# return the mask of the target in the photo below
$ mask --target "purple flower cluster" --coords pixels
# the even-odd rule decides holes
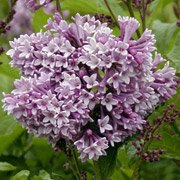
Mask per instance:
[[[25,0],[25,3],[28,8],[35,11],[36,10],[42,7],[43,6],[45,6],[51,2],[53,1],[51,0]]]
[[[55,145],[62,139],[73,141],[80,153],[81,160],[93,159],[97,160],[99,156],[106,155],[106,149],[116,143],[121,142],[127,137],[132,135],[143,128],[143,124],[145,124],[145,118],[158,104],[167,100],[176,92],[175,71],[167,62],[161,70],[156,68],[163,60],[160,54],[155,54],[155,59],[153,56],[155,39],[150,30],[146,30],[138,40],[133,39],[132,36],[139,26],[138,21],[133,18],[125,17],[119,17],[118,20],[121,31],[120,37],[115,37],[106,23],[102,23],[89,15],[81,16],[78,14],[73,18],[73,22],[69,24],[56,13],[53,21],[51,18],[46,26],[47,31],[29,35],[22,35],[9,44],[13,48],[6,53],[12,58],[11,65],[20,69],[22,75],[21,79],[15,81],[15,89],[9,94],[4,94],[4,110],[13,115],[25,127],[31,132],[38,136],[47,137],[51,143]]]
[[[24,0],[18,0],[14,8],[15,12],[15,13],[12,20],[9,25],[11,26],[9,33],[12,33],[14,35],[19,35],[20,33],[26,34],[24,33],[31,34],[33,32],[33,28],[31,23],[32,19],[32,14],[30,10],[28,10],[25,4]]]

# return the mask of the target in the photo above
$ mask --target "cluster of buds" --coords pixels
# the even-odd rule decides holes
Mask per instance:
[[[0,22],[0,33],[5,33],[6,32],[5,27],[6,29],[6,22],[2,20]]]
[[[161,136],[157,134],[156,133],[156,132],[160,127],[166,123],[170,123],[175,121],[176,119],[180,117],[180,111],[175,109],[174,106],[175,105],[168,105],[166,109],[163,112],[163,113],[162,117],[159,117],[154,121],[150,124],[148,121],[144,126],[144,127],[143,131],[139,134],[141,135],[137,136],[136,141],[133,141],[132,144],[135,147],[137,155],[144,160],[152,162],[154,161],[158,161],[160,159],[159,156],[165,152],[163,149],[159,149],[149,150],[149,146],[150,146],[152,141],[155,140],[161,141]]]
[[[6,31],[9,31],[11,27],[11,26],[8,25],[9,22],[1,20],[0,23],[0,34],[4,34],[8,32]]]
[[[8,24],[13,20],[15,13],[16,15],[16,12],[14,8],[16,4],[17,0],[16,0],[11,4],[11,8],[8,14],[8,15],[5,20],[0,20],[0,34],[4,33],[2,34],[4,34],[8,31],[10,30],[11,26]]]
[[[143,159],[147,160],[151,162],[158,161],[160,160],[159,155],[163,154],[164,152],[164,150],[162,149],[154,149],[156,150],[148,151],[148,153],[144,153],[143,155]]]
[[[146,6],[152,2],[154,0],[148,0],[143,2],[143,0],[133,0],[132,2],[134,7],[138,8],[142,8],[144,2],[144,6],[145,4]]]
[[[112,25],[113,24],[113,20],[111,16],[103,14],[95,14],[95,19],[100,21],[102,23],[107,23],[108,25]]]
[[[53,1],[51,0],[25,0],[25,3],[28,8],[34,11],[37,10],[42,7],[47,5]]]
[[[3,47],[0,47],[0,55],[4,53],[4,51],[5,51]]]

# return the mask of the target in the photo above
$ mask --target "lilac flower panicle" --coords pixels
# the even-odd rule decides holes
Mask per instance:
[[[123,142],[126,137],[134,135],[138,130],[142,130],[145,123],[145,117],[150,113],[161,103],[172,97],[176,91],[175,70],[169,66],[167,61],[163,68],[161,62],[165,61],[160,54],[154,53],[156,49],[154,36],[147,28],[140,38],[136,40],[131,37],[139,26],[138,21],[133,18],[123,17],[118,18],[121,33],[118,38],[112,34],[112,30],[108,27],[106,23],[102,23],[94,17],[88,15],[82,16],[78,14],[73,18],[73,22],[69,24],[56,13],[53,19],[48,20],[47,31],[45,32],[34,33],[30,35],[22,35],[10,43],[11,49],[6,53],[12,58],[11,65],[20,69],[22,77],[14,82],[15,88],[10,94],[4,94],[3,105],[4,110],[13,115],[29,132],[33,132],[36,136],[47,137],[54,146],[62,139],[69,141],[71,140],[80,153],[80,158],[83,162],[89,159],[97,160],[101,156],[106,155],[106,150],[109,146],[113,146],[119,142]],[[162,68],[158,67],[160,63]]]
[[[25,3],[28,8],[32,10],[36,10],[43,6],[45,6],[49,4],[49,3],[53,1],[51,0],[25,0]]]

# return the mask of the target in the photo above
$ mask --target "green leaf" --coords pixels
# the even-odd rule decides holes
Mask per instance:
[[[14,120],[12,116],[7,116],[5,112],[3,111],[2,107],[2,103],[0,100],[0,154],[2,154],[4,150],[10,146],[14,141],[24,130],[25,129],[21,128],[19,124]],[[10,92],[13,87],[13,83],[14,79],[19,77],[18,71],[17,70],[10,67],[8,57],[4,54],[0,56],[0,61],[4,63],[1,65],[0,66],[0,77],[1,81],[0,86],[0,99],[2,99],[2,92]]]
[[[32,24],[34,28],[35,33],[36,32],[38,32],[42,29],[43,30],[45,30],[44,25],[48,24],[47,23],[47,20],[51,17],[53,17],[49,15],[44,13],[43,9],[42,8],[40,9],[33,14],[33,19]]]
[[[7,120],[0,120],[0,126],[3,132],[5,132],[5,134],[1,134],[3,133],[1,131],[0,138],[0,154],[2,154],[4,150],[8,148],[14,141],[24,130],[24,129],[19,126],[13,119],[9,119]],[[10,126],[7,128],[3,129],[3,127],[7,127],[8,125]],[[10,129],[10,133],[9,131],[9,127],[12,127]]]
[[[153,141],[152,146],[151,144],[150,148],[159,148],[159,147],[165,150],[165,153],[161,156],[164,157],[171,159],[175,159],[180,161],[180,150],[179,152],[180,146],[180,139],[179,135],[174,132],[174,128],[173,130],[172,127],[168,124],[165,126],[161,129],[160,128],[159,134],[161,135],[162,139],[161,141]]]
[[[153,30],[153,31],[155,35],[156,40],[157,40],[156,44],[159,52],[163,54],[163,55],[167,53],[170,48],[173,48],[170,45],[173,39],[173,37],[177,29],[177,27],[175,23],[164,23],[158,20],[156,20],[155,22],[154,20],[153,27],[152,26]]]
[[[83,0],[78,0],[74,1],[70,0],[64,0],[66,1],[62,1],[62,9],[65,10],[69,10],[72,15],[73,13],[73,15],[77,13],[83,14],[87,14],[102,13],[108,14],[108,11],[106,9],[102,8],[100,4],[99,5],[98,1],[92,0],[87,0],[89,1]]]
[[[12,68],[9,64],[9,58],[5,53],[0,56],[0,60],[2,63],[2,65],[0,65],[0,74],[1,74],[10,78],[15,79],[19,78],[19,70],[16,68]]]
[[[161,156],[164,157],[170,157],[175,159],[180,160],[180,150],[179,152],[180,146],[180,138],[179,129],[178,125],[176,128],[176,124],[180,123],[179,118],[172,124],[170,123],[163,123],[162,125],[156,133],[156,134],[161,135],[162,139],[161,141],[155,140],[153,140],[151,146],[150,144],[150,149],[157,149],[161,148],[165,150],[165,153]],[[175,105],[175,109],[180,109],[179,99],[180,97],[180,89],[177,89],[177,93],[168,101],[162,106],[161,106],[154,111],[148,118],[149,122],[150,121],[157,119],[157,118],[162,116],[163,111],[167,108],[167,105],[172,104],[173,104]]]
[[[132,177],[133,170],[131,169],[129,163],[130,165],[130,157],[127,151],[127,149],[125,149],[125,146],[122,146],[118,151],[117,161],[117,165],[113,174],[111,177],[112,180],[120,179],[123,180],[130,180],[131,175]]]
[[[122,16],[129,15],[129,13],[125,11],[125,4],[121,2],[118,0],[108,0],[108,3],[113,12],[117,19],[119,15]],[[106,4],[105,4],[104,0],[98,0],[97,2],[99,3],[102,8],[103,9],[107,11],[108,11],[108,15],[109,13],[109,12],[107,8]]]
[[[150,5],[150,12],[152,12],[150,16],[149,16],[147,20],[149,20],[151,24],[155,19],[158,19],[165,22],[172,21],[172,20],[174,21],[175,16],[173,10],[173,8],[174,2],[170,0],[154,0]]]
[[[0,162],[0,171],[12,171],[16,169],[17,168],[9,163],[5,162]]]
[[[31,179],[34,180],[54,180],[50,177],[49,173],[48,173],[44,170],[40,170],[39,175],[37,176],[35,176]]]
[[[94,161],[95,171],[97,177],[98,177],[97,179],[105,180],[109,179],[109,178],[113,173],[116,166],[116,161],[118,149],[120,147],[121,143],[117,144],[116,143],[115,147],[111,147],[107,149],[107,156],[104,156],[100,157],[98,161]]]
[[[175,67],[178,73],[180,72],[180,33],[178,33],[174,46],[171,51],[167,54],[167,56],[175,65]]]
[[[180,168],[176,166],[175,162],[174,162],[170,160],[164,159],[158,162],[148,163],[143,163],[143,164],[140,175],[141,177],[138,179],[147,180],[152,180],[152,176],[154,180],[176,180],[180,179]]]
[[[9,180],[28,180],[29,174],[30,176],[30,171],[27,170],[23,170],[17,173],[17,174],[10,178],[12,179]]]
[[[66,1],[62,1],[62,9],[65,10],[69,10],[72,16],[73,15],[77,13],[84,14],[93,14],[97,13],[102,14],[110,14],[104,2],[104,0],[78,0],[74,1],[70,0],[64,0]],[[123,9],[119,4],[119,1],[117,0],[112,0],[108,2],[115,15],[115,16],[122,15],[127,15]]]
[[[51,158],[53,154],[53,150],[51,146],[52,145],[49,145],[46,139],[38,138],[33,138],[33,144],[35,153],[38,158],[43,166],[44,166],[48,165]]]
[[[6,0],[1,0],[0,5],[0,19],[5,18],[6,17],[9,10],[9,8],[8,1]]]

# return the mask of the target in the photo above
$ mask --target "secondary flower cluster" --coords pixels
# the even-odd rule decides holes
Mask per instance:
[[[164,153],[164,150],[162,149],[153,149],[153,147],[151,147],[151,143],[156,140],[161,141],[161,136],[158,131],[159,129],[162,125],[165,126],[165,124],[170,123],[171,123],[180,117],[180,110],[177,109],[174,104],[170,104],[172,105],[169,105],[161,112],[162,116],[158,117],[152,121],[151,122],[147,122],[143,130],[136,138],[136,140],[132,142],[132,144],[135,148],[136,150],[136,154],[143,160],[149,161],[151,162],[160,160],[160,158],[159,156]]]
[[[18,0],[16,3],[15,8],[14,6],[15,13],[12,20],[9,25],[10,25],[11,28],[10,29],[9,33],[12,33],[14,35],[25,34],[25,33],[30,34],[33,32],[33,28],[31,23],[32,19],[32,14],[30,10],[28,10],[25,4],[24,0]]]
[[[43,6],[45,6],[51,2],[53,1],[51,0],[25,0],[25,2],[26,6],[32,10],[34,10],[34,11],[42,7]]]
[[[55,145],[62,139],[73,142],[79,151],[81,160],[93,159],[97,160],[99,156],[106,155],[106,149],[116,143],[121,142],[127,137],[142,129],[146,116],[160,103],[165,101],[175,94],[176,84],[174,78],[175,70],[169,66],[167,61],[162,69],[157,69],[157,66],[164,60],[159,54],[155,53],[155,57],[153,57],[155,39],[150,30],[146,30],[138,40],[132,38],[133,33],[138,29],[139,25],[138,21],[133,18],[125,17],[118,17],[121,33],[119,37],[114,36],[111,30],[106,23],[102,23],[94,17],[88,15],[82,16],[78,14],[73,18],[73,22],[69,24],[56,13],[53,21],[51,18],[46,26],[47,31],[29,35],[22,35],[9,44],[13,48],[6,53],[12,58],[11,65],[20,69],[22,75],[21,79],[15,81],[15,89],[9,94],[4,94],[4,110],[11,114],[31,132],[38,136],[47,137],[51,143]]]

